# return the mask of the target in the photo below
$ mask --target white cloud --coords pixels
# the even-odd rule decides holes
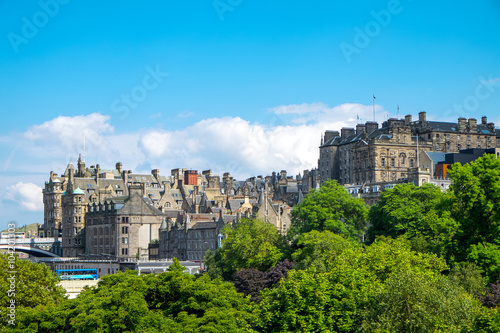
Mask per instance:
[[[347,104],[331,107],[321,103],[295,105],[282,105],[269,110],[273,111],[259,123],[252,123],[239,117],[229,117],[205,119],[185,128],[174,131],[155,129],[142,130],[124,134],[115,134],[107,116],[94,113],[86,116],[66,117],[61,116],[40,125],[31,126],[26,133],[19,135],[22,144],[3,165],[9,170],[20,170],[29,172],[29,167],[48,174],[51,170],[57,173],[62,173],[70,159],[75,163],[79,153],[83,153],[83,134],[86,138],[86,160],[88,166],[98,162],[104,168],[113,168],[116,162],[121,161],[124,168],[146,173],[150,170],[138,170],[145,167],[159,168],[163,174],[170,174],[170,169],[182,167],[200,170],[211,169],[219,174],[228,171],[239,179],[258,174],[266,174],[286,168],[292,175],[317,166],[318,150],[322,134],[328,129],[338,130],[343,127],[354,127],[358,121],[357,116],[364,121],[372,118],[373,110],[371,105]],[[385,114],[381,106],[376,105],[377,118],[382,119]],[[18,163],[23,159],[26,163]]]
[[[239,179],[258,174],[266,174],[276,170],[287,169],[290,173],[295,174],[317,166],[318,150],[322,133],[328,129],[339,129],[343,127],[354,127],[357,122],[357,117],[366,119],[373,114],[373,107],[357,104],[344,104],[331,108],[321,103],[287,106],[283,105],[270,109],[275,115],[261,123],[251,123],[239,117],[229,117],[205,119],[179,131],[152,130],[142,135],[140,145],[148,161],[156,165],[163,166],[167,172],[169,167],[183,167],[199,169],[212,169],[218,173],[229,171]],[[381,106],[376,105],[376,111],[380,119],[383,110]],[[287,119],[282,115],[293,115]],[[305,121],[298,122],[297,117]]]
[[[72,117],[60,116],[54,119],[47,121],[40,125],[35,125],[29,128],[28,131],[24,134],[24,138],[32,142],[36,142],[37,146],[41,146],[47,149],[44,153],[50,153],[59,151],[63,151],[71,153],[76,153],[83,150],[84,139],[88,148],[100,150],[105,146],[105,142],[104,135],[113,132],[113,127],[108,123],[110,116],[102,115],[98,113],[91,113],[93,114]]]
[[[30,211],[43,211],[43,201],[42,188],[34,183],[29,183],[17,182],[17,183],[8,187],[4,198],[17,202],[21,207]]]

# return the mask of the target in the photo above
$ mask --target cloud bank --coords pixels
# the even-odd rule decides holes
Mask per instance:
[[[38,185],[31,183],[27,183],[19,182],[15,184],[7,187],[5,198],[16,202],[23,208],[29,211],[43,211],[43,203],[42,188]]]

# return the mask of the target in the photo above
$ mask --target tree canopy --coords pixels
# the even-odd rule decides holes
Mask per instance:
[[[256,219],[244,219],[232,225],[226,225],[223,230],[223,238],[222,245],[217,251],[213,262],[209,257],[208,268],[210,272],[218,268],[222,271],[223,277],[227,280],[231,280],[233,276],[238,270],[251,268],[262,271],[265,271],[274,266],[286,256],[288,249],[288,245],[284,237],[279,232],[275,226],[269,223]],[[214,263],[217,267],[213,267]],[[212,262],[212,267],[209,266]]]
[[[334,233],[342,235],[347,238],[361,239],[366,229],[366,221],[368,209],[363,200],[358,198],[353,198],[344,187],[339,184],[334,180],[328,180],[323,183],[319,190],[314,189],[306,196],[301,204],[296,205],[292,211],[292,221],[289,233],[290,237],[295,237],[313,230],[322,231],[328,230]]]
[[[369,230],[367,239],[371,243],[376,237],[381,235],[388,236],[395,238],[406,233],[407,238],[415,237],[423,231],[424,220],[427,214],[433,210],[444,195],[438,187],[432,184],[428,184],[418,187],[411,183],[405,184],[397,184],[394,188],[383,191],[380,195],[380,201],[370,209],[369,215],[369,219],[372,225]]]
[[[44,305],[61,302],[65,297],[65,292],[63,288],[57,284],[59,281],[57,277],[46,265],[33,263],[27,260],[20,260],[16,255],[12,256],[9,262],[9,255],[5,254],[0,254],[0,301],[2,313],[5,313],[5,307],[10,304],[9,290],[11,290],[11,276],[15,277],[13,281],[15,285],[13,299],[15,299],[16,308],[23,307],[31,308],[42,304]]]

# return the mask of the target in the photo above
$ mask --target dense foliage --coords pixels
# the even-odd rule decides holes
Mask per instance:
[[[323,183],[319,190],[312,189],[310,194],[305,197],[302,203],[295,206],[292,212],[292,223],[289,232],[290,236],[293,237],[306,233],[313,230],[322,231],[327,230],[342,235],[346,238],[362,239],[366,226],[366,221],[368,209],[363,200],[358,198],[353,198],[344,187],[339,184],[334,180],[330,180]]]
[[[234,226],[228,225],[225,226],[222,233],[224,238],[222,247],[215,253],[215,260],[208,256],[206,263],[210,274],[215,278],[219,273],[227,280],[231,280],[233,276],[238,270],[252,268],[263,271],[265,271],[272,267],[285,258],[288,246],[285,239],[273,225],[256,219],[250,220],[244,219],[237,222]]]
[[[43,304],[44,305],[60,303],[64,298],[65,292],[63,288],[57,285],[58,279],[54,273],[45,265],[32,263],[26,260],[22,260],[18,259],[17,255],[11,256],[9,261],[9,254],[2,254],[0,257],[0,311],[6,314],[6,307],[10,305],[10,299],[14,299],[16,308],[18,309],[23,307],[30,308]],[[10,287],[12,282],[15,288]],[[13,297],[8,297],[10,293]]]

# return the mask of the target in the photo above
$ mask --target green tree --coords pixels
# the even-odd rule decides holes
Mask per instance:
[[[185,268],[185,267],[181,265],[178,259],[174,257],[173,260],[172,264],[168,267],[168,271],[175,272],[183,272]]]
[[[297,241],[297,245],[298,249],[292,254],[292,258],[297,262],[297,269],[305,269],[309,267],[313,267],[318,271],[324,272],[329,271],[334,260],[346,249],[356,246],[353,242],[345,239],[341,236],[329,231],[318,231],[314,230],[307,233],[300,235]]]
[[[445,260],[433,253],[419,253],[411,249],[411,242],[403,237],[395,239],[381,236],[374,243],[367,247],[361,256],[358,264],[365,267],[376,275],[379,280],[384,281],[388,279],[394,272],[401,271],[408,271],[412,270],[418,274],[426,275],[427,274],[433,275],[440,274],[449,269]]]
[[[327,230],[345,237],[361,240],[365,232],[368,209],[363,200],[358,198],[353,198],[344,187],[340,185],[334,180],[324,181],[319,190],[313,189],[310,194],[306,196],[301,204],[296,205],[292,211],[292,222],[289,231],[289,235],[293,238],[299,235],[313,230],[322,231]]]
[[[2,314],[6,313],[6,307],[10,305],[10,299],[15,300],[15,305],[16,309],[23,307],[31,308],[41,304],[45,305],[59,303],[65,298],[65,292],[63,288],[58,285],[59,279],[46,265],[33,263],[27,260],[21,260],[15,255],[2,254],[0,257],[0,303]]]
[[[248,268],[253,268],[261,271],[265,271],[274,266],[278,262],[285,258],[288,246],[285,239],[279,232],[275,226],[269,223],[256,219],[249,220],[245,219],[236,223],[232,226],[227,224],[222,231],[224,239],[221,246],[217,251],[215,258],[217,266],[222,270],[223,275],[226,280],[231,280],[235,272],[241,269]]]
[[[491,282],[500,278],[498,270],[490,271],[488,266],[499,262],[497,249],[500,245],[500,160],[493,155],[485,155],[466,165],[454,164],[449,172],[450,178],[454,181],[450,187],[451,198],[450,205],[451,216],[459,223],[459,228],[453,241],[452,255],[455,261],[473,260],[482,271],[486,273]]]
[[[470,328],[478,314],[479,304],[471,295],[445,277],[434,273],[424,275],[413,270],[399,270],[388,278],[383,288],[377,295],[374,302],[367,310],[366,316],[362,326],[362,330],[368,332],[461,332],[465,329]]]
[[[291,270],[286,279],[281,281],[278,288],[265,291],[261,294],[263,298],[260,304],[259,321],[259,330],[263,332],[352,332],[360,326],[365,308],[371,303],[371,299],[380,286],[371,274],[365,269],[346,265],[341,269],[328,272],[318,272],[314,270]]]
[[[4,327],[3,332],[48,332],[52,333],[69,332],[222,332],[252,331],[251,326],[255,319],[253,313],[253,304],[241,294],[237,293],[232,284],[217,279],[212,281],[208,275],[197,277],[176,270],[156,275],[139,276],[133,271],[104,276],[96,287],[85,290],[75,299],[66,300],[57,305],[39,306],[19,313],[17,328]]]
[[[369,230],[367,238],[368,242],[373,242],[377,236],[381,235],[395,238],[404,234],[408,238],[416,237],[422,229],[422,224],[428,212],[433,210],[443,197],[443,194],[439,188],[434,185],[428,184],[418,187],[411,183],[406,184],[398,184],[394,188],[383,191],[380,196],[380,201],[375,205],[370,208],[369,219],[372,225]]]

